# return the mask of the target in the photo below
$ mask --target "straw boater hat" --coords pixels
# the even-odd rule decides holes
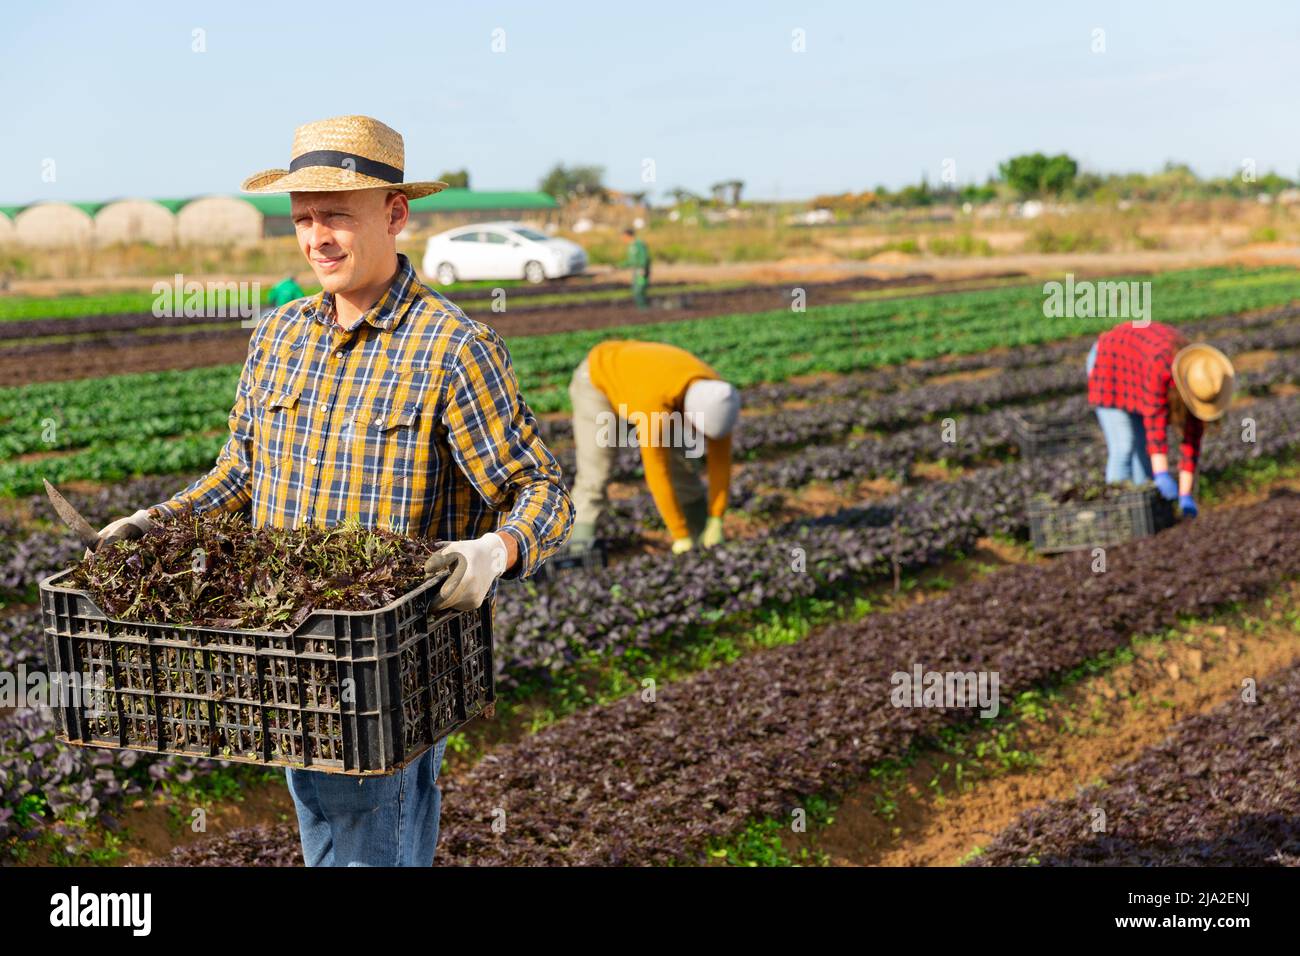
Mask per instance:
[[[1191,414],[1203,421],[1212,422],[1224,415],[1231,401],[1234,382],[1234,369],[1228,357],[1215,347],[1204,343],[1194,343],[1183,348],[1175,355],[1172,365],[1172,377],[1179,393]]]
[[[241,187],[247,192],[264,193],[335,191],[384,188],[401,191],[410,199],[426,196],[447,188],[447,184],[440,181],[404,182],[404,143],[401,135],[383,123],[367,116],[347,115],[314,122],[298,127],[295,132],[289,169],[264,170],[246,179]]]

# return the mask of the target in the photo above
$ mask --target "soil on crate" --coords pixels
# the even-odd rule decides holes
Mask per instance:
[[[386,606],[425,581],[424,564],[433,551],[432,543],[384,531],[344,525],[331,528],[253,529],[238,515],[183,513],[163,522],[139,539],[114,543],[76,566],[65,586],[88,591],[102,610],[116,619],[193,626],[263,630],[292,630],[314,610],[371,611]]]

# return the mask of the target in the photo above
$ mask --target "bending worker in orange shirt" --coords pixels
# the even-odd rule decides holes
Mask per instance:
[[[661,343],[615,340],[596,345],[577,368],[570,383],[578,474],[571,494],[576,508],[572,542],[577,545],[594,540],[597,520],[608,504],[606,488],[618,446],[634,440],[639,443],[647,484],[672,538],[674,555],[696,546],[710,547],[723,541],[722,517],[726,509],[731,462],[731,434],[739,414],[739,391],[700,359],[682,349]],[[707,456],[708,498],[698,476],[700,455]]]

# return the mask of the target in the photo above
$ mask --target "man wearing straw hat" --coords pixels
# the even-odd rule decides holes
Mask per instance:
[[[249,193],[290,193],[296,237],[323,290],[265,315],[254,331],[229,422],[230,436],[211,472],[165,503],[112,523],[101,532],[101,542],[141,535],[157,520],[190,505],[197,511],[247,511],[254,526],[336,525],[346,521],[449,542],[430,559],[426,572],[451,569],[439,592],[439,608],[475,609],[489,597],[497,578],[529,576],[567,541],[574,513],[558,465],[538,434],[536,419],[522,398],[509,353],[499,335],[420,282],[407,257],[396,252],[396,238],[408,221],[408,201],[446,188],[442,182],[404,182],[404,139],[388,126],[364,116],[344,116],[304,125],[295,132],[290,168],[265,171],[244,181]],[[446,740],[392,775],[361,778],[299,769],[287,770],[307,865],[431,865],[437,841],[441,794],[436,782]]]
[[[1227,355],[1205,343],[1189,344],[1177,329],[1161,323],[1123,323],[1102,334],[1088,355],[1089,402],[1096,407],[1108,448],[1107,483],[1130,481],[1138,485],[1153,480],[1162,496],[1171,501],[1177,497],[1183,516],[1195,517],[1198,510],[1194,498],[1195,476],[1205,424],[1223,417],[1231,401],[1235,373]],[[1172,421],[1182,432],[1178,480],[1169,473],[1167,430]]]

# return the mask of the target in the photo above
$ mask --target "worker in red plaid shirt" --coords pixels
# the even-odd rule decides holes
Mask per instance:
[[[1125,322],[1102,334],[1088,355],[1089,401],[1095,407],[1108,447],[1106,482],[1143,484],[1152,479],[1166,500],[1178,499],[1183,514],[1192,518],[1198,513],[1194,497],[1195,477],[1204,424],[1222,418],[1231,400],[1235,372],[1228,357],[1212,346],[1202,343],[1189,344],[1177,329],[1159,322]],[[1169,473],[1167,430],[1171,421],[1182,429],[1178,480]]]

